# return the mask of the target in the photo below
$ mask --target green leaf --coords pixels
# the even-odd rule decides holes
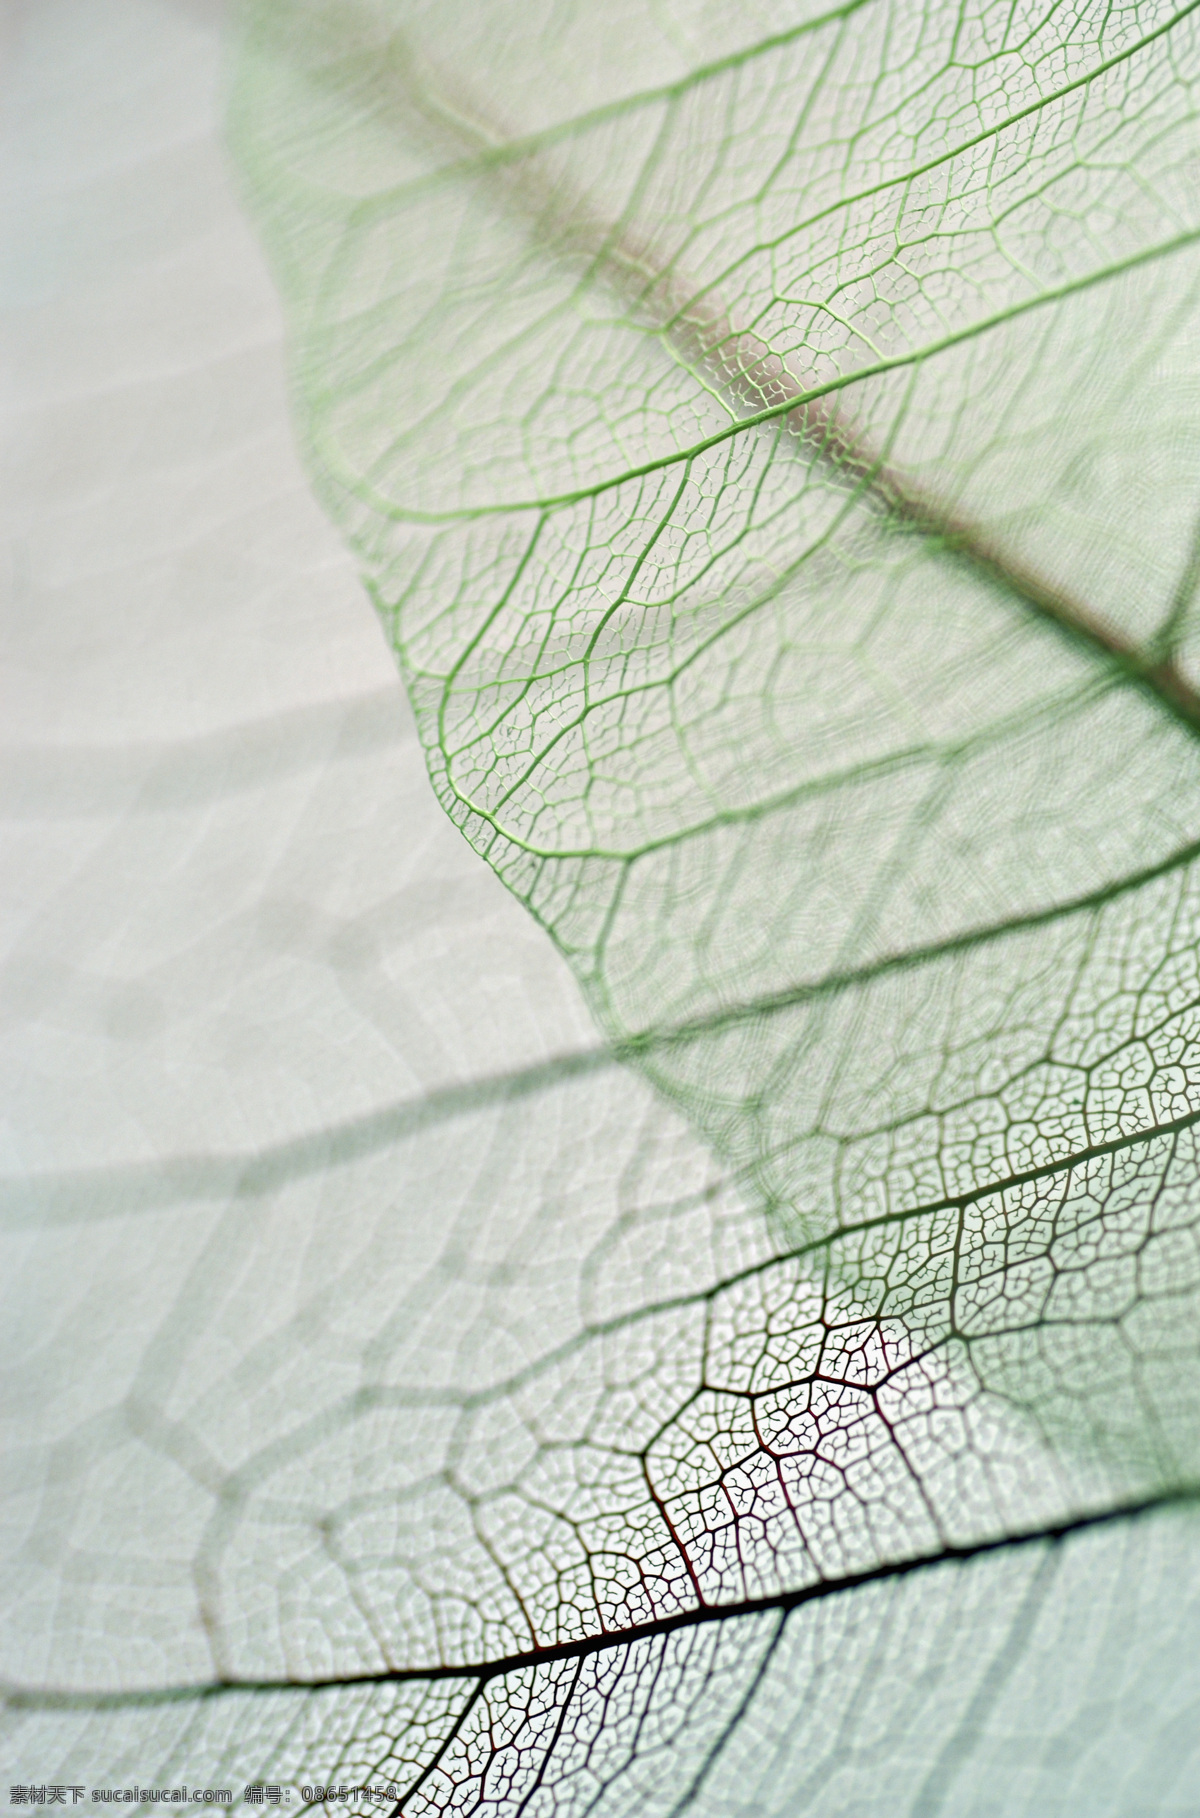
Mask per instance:
[[[48,1736],[142,1760],[216,1751],[284,1784],[396,1784],[400,1812],[1187,1812],[1195,1764],[1195,1501],[1199,1486],[1200,836],[1196,299],[1200,290],[1197,6],[804,7],[754,28],[749,15],[270,4],[245,15],[231,137],[283,291],[292,337],[295,414],[310,475],[357,557],[400,661],[435,791],[450,818],[567,958],[604,1044],[345,1129],[323,1150],[260,1155],[251,1197],[304,1170],[399,1163],[394,1203],[345,1255],[328,1232],[328,1357],[299,1362],[255,1453],[229,1475],[198,1549],[214,1686],[25,1702]],[[236,1421],[230,1397],[188,1414],[189,1444]]]

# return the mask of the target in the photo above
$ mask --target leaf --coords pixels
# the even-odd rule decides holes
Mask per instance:
[[[283,1144],[227,1171],[251,1204],[310,1177],[328,1194],[278,1364],[259,1346],[230,1375],[189,1384],[197,1327],[143,1370],[136,1436],[177,1458],[211,1670],[103,1698],[96,1665],[19,1704],[38,1746],[181,1771],[186,1756],[281,1784],[395,1785],[401,1812],[1181,1811],[1194,1781],[1196,1483],[1197,737],[1194,291],[1200,275],[1195,153],[1196,8],[843,8],[770,19],[755,42],[746,15],[608,18],[260,5],[246,16],[232,137],[289,311],[298,428],[315,485],[355,550],[400,660],[436,794],[457,826],[569,960],[604,1044]],[[198,1272],[232,1346],[253,1297],[227,1226]],[[109,1633],[114,1579],[99,1569],[70,1590],[74,1632]],[[107,1504],[108,1432],[57,1494]],[[181,1197],[227,1193],[232,1180],[197,1162],[175,1171]],[[68,1217],[73,1183],[48,1183],[38,1216]],[[119,1184],[153,1208],[165,1189],[157,1172]]]

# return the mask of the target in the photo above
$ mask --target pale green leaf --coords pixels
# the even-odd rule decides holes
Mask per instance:
[[[194,1310],[154,1337],[121,1407],[53,1454],[56,1521],[115,1533],[132,1488],[151,1497],[192,1574],[163,1572],[155,1641],[107,1667],[123,1582],[99,1552],[54,1590],[62,1633],[16,1706],[22,1736],[71,1760],[148,1761],[288,1784],[395,1784],[401,1813],[1187,1813],[1196,1771],[1200,1033],[1200,677],[1196,652],[1200,10],[1193,6],[890,6],[876,0],[784,13],[348,6],[262,0],[242,18],[230,137],[286,303],[299,440],[316,489],[353,548],[400,662],[435,792],[453,822],[569,962],[597,1022],[598,1042],[490,1069],[231,1157],[114,1172],[104,1192],[154,1220],[180,1202],[232,1202],[190,1276]],[[269,1336],[245,1343],[265,1241],[292,1300]],[[45,1229],[83,1218],[78,1178],[43,1180],[30,1220]],[[179,1481],[142,1488],[120,1461],[169,1456]],[[294,1265],[296,1197],[319,1195]]]

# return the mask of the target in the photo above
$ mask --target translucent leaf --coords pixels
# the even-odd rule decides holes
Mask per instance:
[[[812,7],[785,14],[348,7],[270,2],[241,20],[231,138],[286,301],[299,436],[312,480],[354,551],[399,659],[433,787],[450,819],[534,920],[524,926],[478,859],[431,833],[404,875],[430,891],[394,1027],[420,1089],[389,1098],[385,1039],[349,1103],[327,1058],[306,1085],[311,1108],[202,1153],[162,1129],[145,1160],[38,1175],[18,1206],[25,1227],[91,1257],[118,1213],[117,1269],[171,1232],[173,1315],[145,1344],[113,1344],[84,1392],[68,1367],[22,1483],[12,1737],[56,1773],[240,1781],[336,1789],[336,1803],[422,1812],[1186,1812],[1196,1771],[1197,1225],[1197,508],[1195,8]],[[364,934],[353,891],[385,903],[394,861],[348,839],[359,870],[327,877],[310,851],[282,924],[353,972]],[[527,943],[525,1033],[502,1030],[519,990],[480,1006],[481,948],[464,931],[443,983],[432,960],[448,903],[476,889],[497,942]],[[351,730],[352,771],[328,792],[327,843],[410,775]],[[568,961],[600,1032],[586,1034],[549,945]],[[327,1057],[363,1026],[331,1023]]]

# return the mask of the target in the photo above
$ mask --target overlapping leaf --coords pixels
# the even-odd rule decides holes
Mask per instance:
[[[246,21],[234,137],[292,315],[298,420],[315,482],[358,553],[401,660],[436,791],[453,820],[570,958],[621,1071],[597,1058],[454,1113],[399,1154],[409,1197],[331,1286],[323,1352],[294,1362],[286,1427],[222,1479],[198,1537],[206,1628],[221,1676],[259,1690],[159,1709],[164,1763],[217,1722],[231,1756],[261,1747],[264,1775],[396,1780],[402,1811],[716,1811],[1185,1810],[1190,1680],[1164,1691],[1156,1647],[1192,1547],[1197,1461],[1200,702],[1195,675],[1199,15],[1192,6],[914,8],[852,3],[731,44],[728,17],[594,27],[581,15],[261,6]],[[229,1402],[187,1406],[189,1442],[231,1430]],[[1180,1731],[1158,1752],[1147,1708],[1174,1700]]]

